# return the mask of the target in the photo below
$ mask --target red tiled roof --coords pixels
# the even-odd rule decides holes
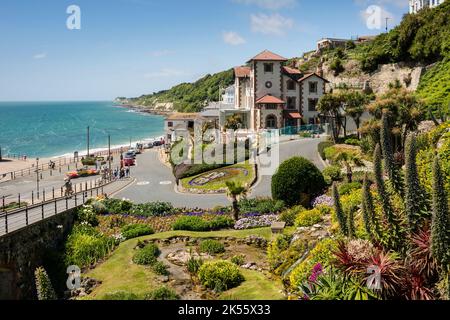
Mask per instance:
[[[271,52],[267,50],[265,50],[256,56],[251,59],[250,61],[287,61],[289,60],[281,56]]]
[[[300,113],[299,112],[295,112],[295,111],[293,112],[286,112],[286,116],[292,119],[301,119],[302,117]]]
[[[289,74],[297,75],[301,75],[303,73],[297,69],[295,69],[290,67],[284,66],[283,69],[283,71]]]
[[[257,104],[285,104],[285,101],[282,100],[278,98],[268,94],[269,95],[266,95],[256,101]]]
[[[235,67],[234,69],[235,75],[237,78],[241,78],[248,77],[250,76],[251,70],[249,67]]]
[[[301,82],[311,77],[312,76],[316,76],[321,79],[328,83],[330,82],[326,79],[322,77],[315,73],[308,73],[310,74],[305,74],[302,78],[297,81],[300,82]]]

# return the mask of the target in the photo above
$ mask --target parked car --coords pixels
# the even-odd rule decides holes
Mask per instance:
[[[128,151],[124,156],[124,158],[131,158],[135,159],[136,157],[136,153],[132,151]]]
[[[153,142],[153,146],[155,147],[159,147],[159,146],[163,145],[163,142],[159,140],[157,140]]]
[[[153,146],[153,142],[148,142],[150,143],[146,143],[144,146],[145,149],[151,149],[155,146]]]
[[[133,157],[124,157],[123,164],[124,162],[124,166],[134,166],[135,164],[135,158]]]

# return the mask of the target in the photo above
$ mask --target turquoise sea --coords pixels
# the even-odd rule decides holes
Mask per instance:
[[[26,155],[30,157],[51,157],[71,154],[75,151],[86,152],[87,146],[87,127],[90,126],[90,150],[108,148],[108,135],[111,134],[111,146],[122,146],[129,145],[130,140],[134,143],[145,139],[161,137],[164,133],[164,117],[142,113],[137,113],[125,108],[115,105],[111,102],[0,102],[0,144],[3,154],[13,154]]]

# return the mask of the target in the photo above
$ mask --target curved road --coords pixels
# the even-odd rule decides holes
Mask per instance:
[[[114,195],[115,198],[132,200],[133,202],[140,203],[155,201],[171,202],[175,207],[200,208],[206,209],[221,206],[229,205],[229,201],[225,195],[205,195],[183,194],[176,191],[175,179],[170,169],[159,161],[157,150],[151,150],[137,157],[137,166],[132,168],[131,175],[136,178],[136,181],[124,190]],[[300,140],[288,141],[280,143],[280,163],[294,156],[302,156],[312,161],[321,170],[324,168],[323,163],[319,157],[317,151],[317,146],[323,140],[317,139],[304,139]],[[250,197],[271,197],[271,176],[261,176],[251,192]]]

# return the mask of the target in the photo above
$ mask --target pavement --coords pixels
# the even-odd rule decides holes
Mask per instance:
[[[181,193],[177,191],[175,179],[170,169],[159,160],[157,149],[154,149],[137,156],[137,165],[131,169],[131,175],[136,178],[135,182],[131,184],[122,191],[115,194],[114,197],[120,199],[128,199],[136,203],[142,203],[156,201],[170,202],[176,207],[199,208],[206,209],[218,206],[225,206],[230,204],[225,194],[204,195],[188,194]],[[317,146],[323,140],[319,139],[308,139],[294,140],[284,139],[279,146],[280,163],[294,156],[301,156],[313,162],[322,171],[325,167],[317,152]],[[271,197],[271,176],[261,176],[250,193],[249,197]]]

